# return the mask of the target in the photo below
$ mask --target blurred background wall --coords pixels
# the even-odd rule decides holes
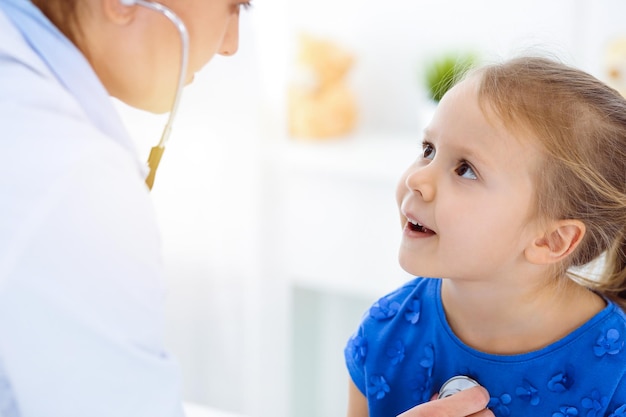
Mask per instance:
[[[427,108],[422,78],[425,64],[442,52],[471,50],[492,61],[534,48],[549,52],[604,79],[607,43],[626,34],[626,3],[620,0],[485,1],[447,0],[254,0],[252,9],[242,15],[240,51],[232,58],[218,57],[197,76],[194,84],[185,90],[178,118],[152,193],[161,226],[169,287],[167,341],[183,370],[185,399],[256,417],[316,417],[345,414],[347,380],[341,349],[368,305],[409,277],[395,263],[399,231],[394,196],[395,180],[416,155]],[[329,40],[347,50],[355,59],[345,81],[354,94],[358,110],[356,125],[348,134],[322,140],[306,140],[289,137],[287,92],[298,74],[295,63],[299,34],[304,32]],[[141,113],[117,104],[143,155],[157,141],[166,117]]]

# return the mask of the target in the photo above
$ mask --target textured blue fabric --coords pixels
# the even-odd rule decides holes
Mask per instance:
[[[358,330],[350,338],[345,349],[345,357],[348,369],[355,384],[367,398],[371,417],[392,417],[420,403],[427,402],[446,380],[455,375],[466,375],[475,379],[488,390],[491,396],[489,407],[497,417],[516,416],[545,416],[626,417],[626,314],[612,302],[585,324],[562,339],[540,350],[518,355],[496,355],[483,353],[465,345],[452,331],[446,320],[440,296],[441,279],[418,278],[380,299],[366,313]]]

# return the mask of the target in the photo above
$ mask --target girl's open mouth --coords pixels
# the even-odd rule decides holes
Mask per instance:
[[[435,234],[435,232],[425,227],[421,224],[413,221],[409,219],[407,224],[410,230],[413,231],[423,233],[431,234]]]

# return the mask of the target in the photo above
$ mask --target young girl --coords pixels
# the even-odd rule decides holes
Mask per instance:
[[[352,380],[348,416],[391,417],[432,399],[448,379],[459,374],[470,377],[489,391],[488,414],[497,416],[626,417],[626,316],[621,307],[626,300],[626,101],[616,92],[584,72],[544,58],[525,57],[476,70],[445,95],[424,135],[420,155],[404,174],[396,191],[403,232],[398,259],[405,270],[420,277],[374,303],[344,351]],[[575,274],[572,269],[603,257],[602,277],[591,280]]]

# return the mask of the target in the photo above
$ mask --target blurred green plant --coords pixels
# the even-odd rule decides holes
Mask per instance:
[[[459,81],[477,62],[477,56],[472,53],[446,53],[434,59],[428,63],[425,69],[425,82],[429,97],[434,101],[438,103],[447,91]]]

